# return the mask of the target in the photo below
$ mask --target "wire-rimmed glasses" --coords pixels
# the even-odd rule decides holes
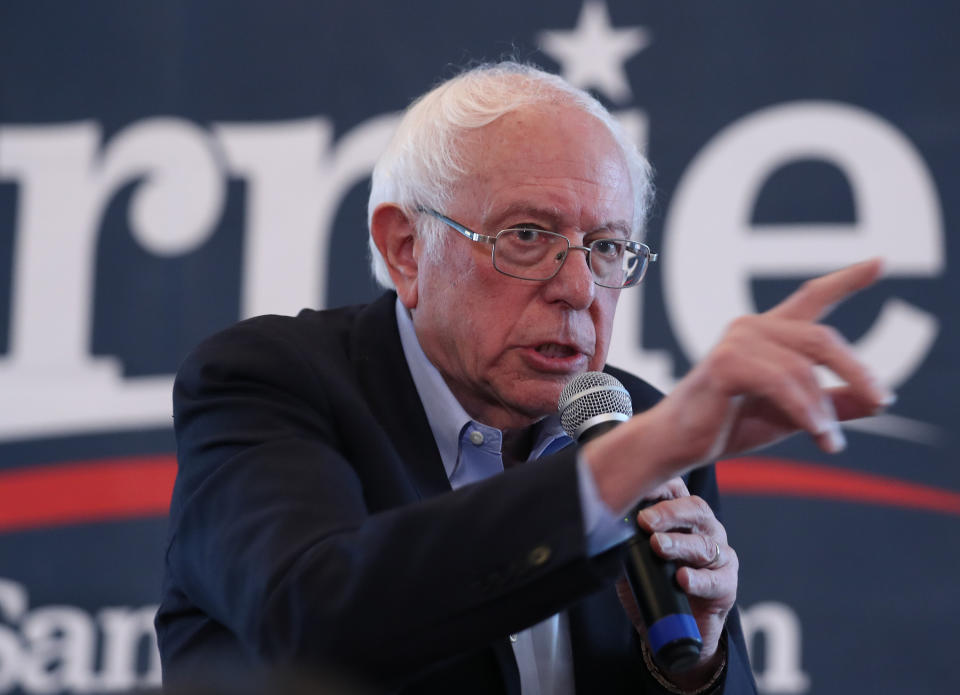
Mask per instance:
[[[621,289],[636,286],[641,282],[650,263],[657,261],[657,255],[644,243],[622,238],[597,238],[583,246],[571,245],[568,237],[555,232],[529,227],[507,228],[492,236],[479,234],[450,218],[430,208],[418,207],[418,211],[432,216],[471,240],[492,245],[492,261],[495,269],[505,275],[524,280],[543,281],[550,280],[559,272],[570,250],[584,250],[596,284],[603,287]]]

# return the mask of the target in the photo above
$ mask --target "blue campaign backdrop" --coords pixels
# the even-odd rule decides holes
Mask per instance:
[[[954,2],[701,0],[572,0],[470,3],[181,1],[61,3],[35,0],[0,4],[0,693],[116,692],[160,682],[151,620],[158,596],[167,503],[174,469],[169,390],[178,362],[200,338],[245,316],[364,301],[377,294],[366,270],[365,201],[371,165],[408,100],[466,64],[508,55],[553,69],[593,92],[622,120],[655,165],[658,197],[648,237],[662,257],[640,292],[623,297],[610,360],[669,389],[739,313],[769,307],[804,279],[867,256],[885,256],[889,273],[881,283],[838,308],[830,320],[900,398],[885,415],[847,427],[848,450],[828,457],[800,436],[753,456],[719,464],[728,531],[742,561],[740,599],[762,693],[955,693],[953,670],[960,616],[955,600],[960,552],[960,476],[954,458],[960,384],[956,306],[960,281],[949,265],[960,201],[960,91],[956,87],[958,11]]]

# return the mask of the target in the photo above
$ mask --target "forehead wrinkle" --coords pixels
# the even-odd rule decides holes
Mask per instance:
[[[501,185],[498,178],[486,172],[473,178],[473,182],[484,186],[486,190],[482,197],[480,221],[488,231],[495,228],[499,231],[516,222],[511,217],[529,216],[530,221],[547,222],[553,230],[568,227],[584,233],[605,229],[621,231],[628,237],[632,236],[632,224],[621,217],[613,220],[604,220],[600,209],[590,210],[585,206],[584,196],[596,195],[599,207],[613,203],[617,199],[620,169],[615,163],[609,162],[602,168],[614,176],[563,176],[563,187],[575,184],[573,189],[550,192],[550,177],[536,177],[524,183],[537,187],[545,183],[546,196],[541,191],[536,194],[544,200],[533,202],[512,188]],[[586,215],[590,218],[584,227],[576,223]],[[584,185],[584,190],[577,188],[576,184]],[[609,178],[618,178],[617,182],[611,182]],[[557,200],[557,204],[552,204],[551,198]],[[500,202],[506,197],[505,206]],[[597,190],[595,194],[590,193],[591,189]],[[613,183],[618,185],[604,185]]]
[[[496,121],[469,133],[464,140],[466,159],[472,165],[469,175],[461,176],[454,185],[452,212],[474,218],[461,221],[475,224],[489,234],[522,222],[521,215],[557,231],[574,229],[582,233],[604,229],[622,230],[627,237],[632,236],[633,222],[624,222],[626,210],[602,209],[611,204],[617,206],[625,185],[629,186],[629,174],[623,154],[618,148],[608,146],[610,138],[606,130],[598,133],[593,120],[576,112],[569,114],[564,108],[558,117],[567,139],[574,138],[577,147],[558,146],[556,128],[543,132],[544,118],[532,118],[543,111],[538,108],[522,108],[505,115]],[[517,190],[516,162],[526,174]],[[527,185],[535,188],[532,195],[525,195]],[[603,214],[617,216],[615,220],[604,219]],[[518,129],[524,133],[522,139],[516,135]]]
[[[517,216],[527,216],[538,220],[546,220],[555,227],[559,226],[563,218],[563,214],[558,206],[537,205],[521,201],[517,201],[498,211],[488,210],[484,211],[482,218],[485,224],[497,226],[506,224],[505,220]],[[489,201],[488,207],[492,205]]]
[[[502,211],[495,213],[486,210],[482,216],[482,222],[486,228],[496,227],[498,231],[510,227],[506,220],[516,216],[525,216],[533,218],[529,221],[546,221],[551,229],[556,230],[561,228],[564,215],[558,206],[535,205],[527,202],[517,202],[509,205]],[[607,229],[622,233],[625,238],[630,238],[632,234],[631,226],[625,219],[617,219],[609,221],[602,221],[588,228],[582,228],[578,225],[572,225],[575,231],[585,234],[597,232]]]

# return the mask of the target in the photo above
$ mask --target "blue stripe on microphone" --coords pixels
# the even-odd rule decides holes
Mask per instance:
[[[649,643],[655,654],[665,645],[682,638],[692,638],[699,641],[701,637],[695,620],[690,614],[672,614],[662,618],[649,627],[647,633]]]

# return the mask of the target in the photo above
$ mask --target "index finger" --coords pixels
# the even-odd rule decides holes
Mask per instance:
[[[652,532],[684,529],[713,536],[725,543],[727,538],[725,529],[717,519],[711,507],[700,496],[686,496],[670,500],[665,500],[639,511],[637,517],[638,525],[645,531]]]
[[[682,478],[678,476],[669,480],[663,484],[646,494],[641,498],[640,502],[645,503],[649,506],[659,501],[679,498],[690,494]]]
[[[781,302],[766,313],[777,317],[798,320],[815,321],[829,313],[834,306],[851,295],[873,284],[881,276],[883,268],[882,258],[876,258],[855,264],[816,278],[807,282]]]

